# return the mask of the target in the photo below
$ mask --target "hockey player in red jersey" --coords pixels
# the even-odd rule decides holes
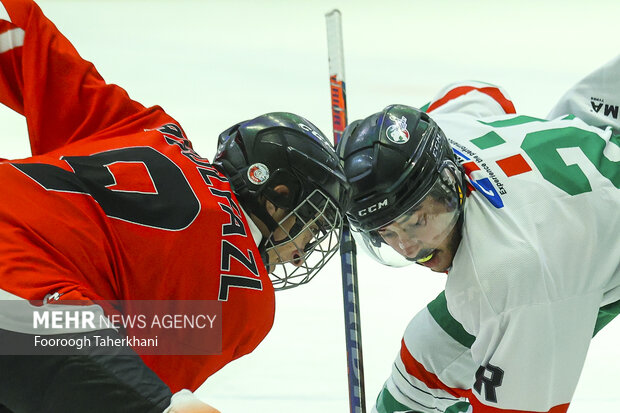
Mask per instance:
[[[31,0],[0,0],[0,101],[26,117],[33,157],[0,162],[0,301],[32,306],[38,300],[43,308],[77,301],[94,304],[101,300],[136,302],[143,300],[177,300],[181,303],[210,300],[221,306],[221,351],[211,354],[118,356],[85,354],[0,356],[0,403],[13,412],[131,411],[138,412],[187,411],[193,402],[199,411],[213,411],[192,397],[191,392],[227,363],[253,351],[271,329],[274,316],[274,289],[290,288],[308,282],[336,251],[342,222],[340,211],[347,187],[335,153],[322,133],[306,119],[290,113],[270,113],[232,126],[220,135],[218,150],[213,163],[197,154],[178,123],[158,106],[147,108],[129,98],[123,88],[105,83],[91,63],[85,61]],[[33,337],[32,325],[6,312],[0,316],[0,343],[9,344]],[[117,339],[121,333],[116,330],[79,330],[80,334]]]
[[[528,413],[566,413],[576,387],[591,338],[620,312],[620,221],[617,217],[620,204],[620,125],[611,109],[599,112],[603,104],[619,96],[620,57],[583,80],[565,96],[546,119],[519,115],[503,89],[476,81],[449,85],[422,109],[397,104],[349,125],[337,147],[351,186],[352,200],[347,215],[359,244],[383,264],[398,266],[416,263],[447,275],[445,290],[414,317],[407,328],[391,374],[377,398],[373,413],[419,412]]]

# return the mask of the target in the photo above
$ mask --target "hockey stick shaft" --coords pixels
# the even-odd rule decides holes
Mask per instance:
[[[342,232],[341,249],[341,263],[345,325],[350,413],[366,413],[365,400],[363,366],[360,315],[355,243],[352,238],[349,227],[346,221]],[[346,99],[344,73],[344,62],[341,17],[340,10],[334,10],[326,14],[331,101],[334,141],[334,146],[338,143],[347,125]]]

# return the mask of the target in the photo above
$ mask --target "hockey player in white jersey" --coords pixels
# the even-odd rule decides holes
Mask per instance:
[[[358,243],[384,264],[399,266],[415,262],[448,275],[445,290],[412,320],[406,330],[392,372],[377,399],[373,412],[474,412],[566,412],[578,381],[591,338],[620,311],[620,147],[619,124],[615,118],[612,98],[620,99],[620,88],[609,83],[620,74],[620,63],[617,59],[580,82],[558,104],[547,119],[518,115],[503,89],[477,82],[450,85],[422,110],[395,104],[365,119],[351,123],[337,148],[353,190],[353,201],[347,214]],[[610,96],[610,86],[615,87],[616,95]]]

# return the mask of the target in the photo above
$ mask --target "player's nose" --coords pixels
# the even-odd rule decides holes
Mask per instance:
[[[422,246],[420,242],[405,235],[400,237],[399,238],[398,245],[401,250],[406,256],[411,258],[416,256],[422,249]]]
[[[301,245],[303,246],[301,250],[299,249],[294,250],[292,254],[293,259],[291,261],[294,265],[298,267],[302,266],[305,262],[305,257],[315,248],[319,241],[312,239],[314,238],[313,233],[309,231],[303,234],[303,239]]]

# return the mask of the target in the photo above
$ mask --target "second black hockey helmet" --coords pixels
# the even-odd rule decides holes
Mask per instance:
[[[346,213],[352,228],[362,235],[369,248],[380,248],[385,242],[377,231],[400,219],[407,213],[414,210],[430,193],[446,202],[450,211],[449,225],[454,226],[464,200],[463,177],[453,152],[443,132],[427,114],[415,108],[403,105],[390,105],[382,111],[349,125],[337,147],[337,152],[342,161],[345,174],[351,186],[351,202]],[[416,262],[422,257],[406,257]]]

